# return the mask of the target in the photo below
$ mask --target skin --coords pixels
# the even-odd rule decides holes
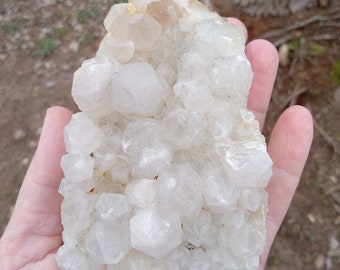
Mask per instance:
[[[14,270],[19,269],[27,270],[32,269],[37,270],[44,269],[55,270],[59,269],[54,257],[58,249],[62,244],[61,234],[63,229],[61,224],[60,209],[62,197],[58,192],[58,188],[63,175],[60,165],[61,157],[66,153],[63,137],[63,129],[70,119],[72,113],[64,107],[52,107],[47,111],[41,135],[37,149],[22,184],[12,216],[0,241],[0,269]],[[313,123],[311,115],[308,110],[300,106],[294,106],[289,108],[281,115],[272,132],[268,146],[268,150],[274,164],[272,178],[267,189],[269,196],[269,209],[266,222],[267,230],[267,242],[260,259],[260,269],[264,268],[272,243],[286,213],[297,186],[308,155],[313,135]],[[254,73],[254,78],[250,92],[247,107],[252,111],[262,127],[263,127],[276,75],[278,64],[278,57],[276,49],[269,42],[262,40],[257,40],[247,44],[246,53],[251,62]],[[229,17],[229,21],[242,27],[247,35],[244,25],[235,19]]]

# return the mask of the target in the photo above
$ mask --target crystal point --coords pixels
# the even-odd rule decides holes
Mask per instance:
[[[90,230],[87,234],[86,239],[86,246],[87,250],[99,263],[104,264],[115,264],[122,260],[123,257],[129,252],[130,248],[130,244],[129,233],[127,224],[121,223],[122,224],[109,223],[97,221]]]
[[[154,206],[153,206],[140,212],[130,219],[130,224],[131,244],[133,248],[135,248],[155,258],[161,258],[175,248],[181,243],[181,228],[179,215],[175,212],[170,211]]]
[[[113,91],[113,106],[116,111],[122,114],[127,114],[132,113],[143,116],[151,116],[157,112],[167,95],[166,89],[163,88],[153,67],[149,64],[145,62],[138,63],[127,64],[119,69],[116,75],[114,76],[112,85]]]

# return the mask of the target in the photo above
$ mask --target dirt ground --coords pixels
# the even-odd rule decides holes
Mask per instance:
[[[281,52],[282,60],[264,132],[268,137],[275,122],[282,111],[293,104],[300,104],[309,108],[314,116],[315,124],[315,135],[311,152],[295,197],[276,239],[269,258],[267,269],[274,270],[299,269],[340,269],[340,91],[340,1],[334,1],[333,6],[319,7],[284,17],[260,19],[249,16],[236,10],[220,6],[219,11],[225,15],[240,17],[248,27],[250,39],[264,37],[275,43]],[[0,0],[0,181],[0,236],[3,231],[10,216],[20,186],[37,144],[45,112],[48,107],[55,105],[62,105],[76,111],[70,92],[73,73],[85,58],[93,56],[104,33],[102,22],[108,8],[114,1],[101,0],[38,0],[27,1],[11,0]]]

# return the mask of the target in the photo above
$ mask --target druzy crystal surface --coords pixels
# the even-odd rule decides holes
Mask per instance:
[[[265,141],[259,130],[259,125],[252,113],[247,110],[246,101],[252,78],[251,66],[244,53],[245,39],[243,31],[207,9],[195,0],[131,0],[126,4],[113,5],[104,22],[107,34],[102,41],[95,57],[84,62],[74,75],[72,95],[80,110],[65,128],[65,141],[67,152],[60,163],[65,175],[59,190],[64,197],[62,204],[63,244],[56,256],[59,267],[64,270],[196,270],[257,269],[261,252],[265,242],[265,216],[267,209],[267,195],[265,188],[271,175],[272,162],[266,150]]]

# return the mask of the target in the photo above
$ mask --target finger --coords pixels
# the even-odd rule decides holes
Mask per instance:
[[[267,227],[267,243],[264,251],[261,257],[261,265],[264,267],[268,254],[274,238],[283,220],[299,181],[305,163],[309,152],[313,136],[313,122],[312,117],[308,110],[300,106],[293,106],[285,111],[280,118],[273,130],[268,146],[269,153],[273,160],[273,176],[269,183],[267,189],[269,197],[268,200],[268,210],[266,223]]]
[[[60,165],[61,156],[65,153],[64,139],[63,132],[65,125],[69,122],[71,115],[70,111],[61,107],[53,107],[47,111],[41,135],[37,149],[23,182],[12,217],[8,226],[11,230],[6,230],[18,235],[23,234],[29,230],[32,233],[37,233],[48,234],[55,231],[56,228],[61,230],[60,219],[60,207],[61,197],[57,192],[60,181],[63,175]],[[40,219],[44,216],[44,220]]]
[[[270,42],[263,40],[256,40],[249,43],[246,47],[246,54],[251,63],[254,74],[252,85],[249,93],[247,106],[249,110],[253,112],[257,120],[259,121],[261,129],[262,130],[264,123],[272,91],[276,76],[278,65],[278,54],[276,49]]]
[[[246,41],[248,37],[248,32],[246,27],[243,23],[243,22],[236,18],[232,17],[227,17],[229,18],[226,18],[228,22],[229,22],[242,28],[242,29],[244,33]]]

